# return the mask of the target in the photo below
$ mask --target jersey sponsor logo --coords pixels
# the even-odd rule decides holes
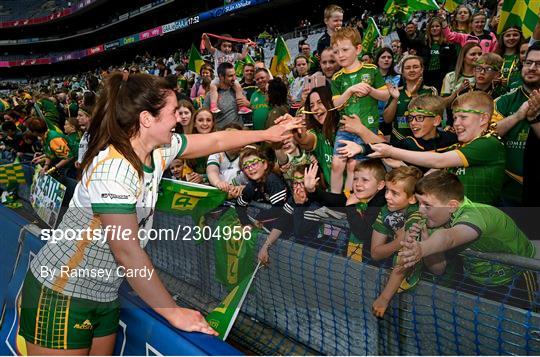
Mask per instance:
[[[91,322],[87,319],[82,324],[76,323],[74,326],[75,329],[84,330],[89,330],[93,329],[93,326]]]
[[[102,193],[101,196],[102,198],[119,199],[128,199],[129,197],[129,195],[120,195],[109,193]]]
[[[361,82],[371,85],[372,83],[372,78],[371,74],[363,74],[361,77]]]

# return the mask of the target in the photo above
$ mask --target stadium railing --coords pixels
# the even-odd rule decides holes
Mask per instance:
[[[373,302],[383,288],[389,273],[389,269],[355,261],[343,256],[342,251],[331,252],[302,245],[295,242],[295,237],[280,240],[270,249],[270,265],[258,272],[231,334],[231,340],[249,348],[252,353],[271,355],[275,354],[390,355],[499,355],[503,354],[540,355],[540,315],[532,309],[522,309],[503,303],[508,296],[492,300],[464,292],[465,277],[458,269],[450,279],[438,278],[425,272],[415,288],[394,296],[384,318],[379,320],[372,315],[371,308]],[[226,288],[215,280],[216,269],[214,245],[211,241],[197,242],[193,240],[177,241],[150,241],[146,249],[165,284],[179,303],[208,312],[217,306],[227,294]],[[538,260],[482,253],[466,252],[486,261],[501,262],[518,269],[540,272],[540,265]],[[179,216],[157,211],[154,220],[154,228],[165,229],[194,224],[189,216]],[[336,239],[344,241],[348,233],[343,222],[330,221],[332,229],[341,230]],[[21,184],[18,195],[28,198],[28,188]],[[260,247],[266,239],[266,234],[257,237],[256,246]],[[253,216],[261,207],[250,207],[250,212]],[[205,222],[211,226],[216,222],[211,216]],[[536,302],[540,301],[537,290]],[[344,246],[337,244],[339,250]]]

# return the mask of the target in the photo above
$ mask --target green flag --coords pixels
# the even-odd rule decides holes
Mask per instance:
[[[235,73],[237,77],[243,77],[243,73],[244,67],[246,64],[254,64],[255,62],[252,57],[248,54],[247,55],[244,59],[245,60],[239,60],[235,62]]]
[[[366,29],[363,34],[362,49],[363,54],[372,54],[375,46],[376,41],[381,35],[379,30],[373,18],[369,16],[368,21],[368,25]]]
[[[399,20],[403,21],[407,21],[410,16],[412,11],[409,7],[407,0],[388,0],[385,6],[384,10],[387,16],[393,17]]]
[[[213,310],[206,318],[207,321],[211,327],[219,333],[219,338],[224,341],[232,328],[250,287],[257,272],[260,267],[260,262],[252,273],[245,277],[227,296],[220,305]]]
[[[18,183],[21,184],[27,183],[25,178],[23,169],[22,164],[18,163],[9,163],[11,164],[0,165],[0,184]]]
[[[520,27],[525,38],[527,38],[531,36],[538,20],[538,13],[540,9],[540,0],[504,0],[500,19],[497,31],[500,34],[504,32],[509,26],[516,26]]]
[[[221,217],[217,223],[221,237],[230,237],[232,231],[232,239],[217,239],[214,241],[215,257],[215,268],[216,280],[225,285],[229,290],[240,283],[246,277],[253,272],[257,246],[257,240],[260,230],[255,228],[250,230],[243,227],[234,208],[229,208]]]
[[[192,44],[190,52],[188,64],[187,69],[196,73],[200,73],[200,70],[204,63],[204,61],[201,55],[195,46]]]
[[[200,218],[210,211],[220,206],[227,199],[227,193],[210,186],[187,182],[168,179],[162,179],[156,208],[161,211],[181,215],[191,215],[195,222],[199,222]]]
[[[459,6],[463,4],[463,0],[448,0],[444,1],[444,8],[449,12],[454,12]]]
[[[278,74],[286,75],[290,72],[289,65],[291,58],[290,53],[284,40],[281,36],[277,39],[274,56],[271,61],[270,70],[273,75],[280,75]]]
[[[434,0],[408,0],[408,4],[410,9],[413,11],[418,11],[425,10],[429,11],[433,10],[437,10],[440,8],[436,1]]]

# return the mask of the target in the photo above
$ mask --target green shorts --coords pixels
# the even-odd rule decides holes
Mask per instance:
[[[30,271],[26,275],[22,292],[20,327],[19,334],[27,341],[45,348],[58,349],[73,349],[90,348],[94,337],[99,337],[111,335],[117,331],[119,323],[120,305],[118,300],[106,303],[67,296],[46,287],[38,281]]]

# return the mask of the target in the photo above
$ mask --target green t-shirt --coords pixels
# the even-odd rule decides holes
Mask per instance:
[[[506,155],[504,146],[495,136],[489,135],[485,135],[477,138],[466,144],[461,145],[455,150],[462,160],[464,166],[448,170],[457,175],[464,186],[465,191],[465,195],[476,202],[495,205],[499,202],[504,178],[504,171],[506,159]]]
[[[77,117],[79,108],[78,104],[74,102],[73,102],[69,104],[68,109],[67,116],[70,117]]]
[[[436,43],[431,44],[430,53],[430,61],[428,65],[428,71],[435,71],[440,70],[440,45]]]
[[[473,202],[466,197],[464,201],[450,219],[452,227],[462,224],[472,228],[480,235],[476,240],[468,244],[463,248],[469,248],[476,251],[488,253],[506,253],[534,259],[536,249],[526,236],[509,216],[495,207]],[[475,282],[485,285],[498,286],[510,283],[514,277],[522,271],[514,267],[465,256],[463,259],[464,263],[464,273]]]
[[[316,136],[316,142],[312,151],[313,154],[316,158],[323,174],[323,176],[327,184],[330,184],[330,182],[333,154],[333,146],[331,142],[327,139],[321,131],[314,129],[308,131]]]
[[[413,204],[402,210],[396,211],[390,211],[386,205],[382,207],[376,220],[373,224],[373,230],[393,239],[395,238],[395,233],[402,228],[408,229],[415,223],[422,222],[422,217],[418,210],[418,204]]]
[[[505,55],[503,65],[501,69],[501,77],[507,80],[508,85],[515,89],[512,85],[516,83],[520,82],[521,76],[520,63],[518,55]]]
[[[377,66],[363,63],[355,70],[349,73],[343,69],[336,73],[332,79],[331,85],[333,98],[334,99],[340,96],[350,87],[359,83],[365,83],[376,89],[380,89],[387,86]],[[355,114],[359,117],[364,125],[371,130],[377,130],[379,125],[378,101],[370,96],[360,97],[352,95],[340,110],[341,115],[345,115],[349,116]]]
[[[59,123],[59,119],[60,115],[54,103],[48,99],[44,98],[37,102],[41,110],[49,130],[61,131],[58,125]]]
[[[270,109],[269,110],[268,100],[267,96],[259,90],[255,91],[251,97],[250,104],[251,104],[253,123],[253,130],[264,130],[265,128],[266,122]]]
[[[71,153],[73,153],[73,156],[78,155],[79,145],[81,139],[81,135],[80,132],[75,132],[68,135],[66,135],[67,142]]]
[[[394,145],[400,140],[404,139],[405,137],[413,135],[408,122],[407,121],[406,116],[408,112],[408,107],[413,97],[408,96],[406,92],[405,87],[399,87],[400,93],[397,104],[396,115],[392,123],[391,144]],[[433,95],[437,95],[437,90],[433,87],[423,85],[418,91],[418,95],[429,94]]]
[[[503,139],[506,151],[506,178],[503,191],[503,198],[510,203],[514,204],[518,204],[522,202],[522,192],[524,159],[524,151],[530,128],[530,123],[526,120],[521,120],[507,132]],[[502,96],[495,100],[494,120],[498,121],[515,113],[521,106],[524,102],[528,101],[529,97],[525,92],[522,86]]]

